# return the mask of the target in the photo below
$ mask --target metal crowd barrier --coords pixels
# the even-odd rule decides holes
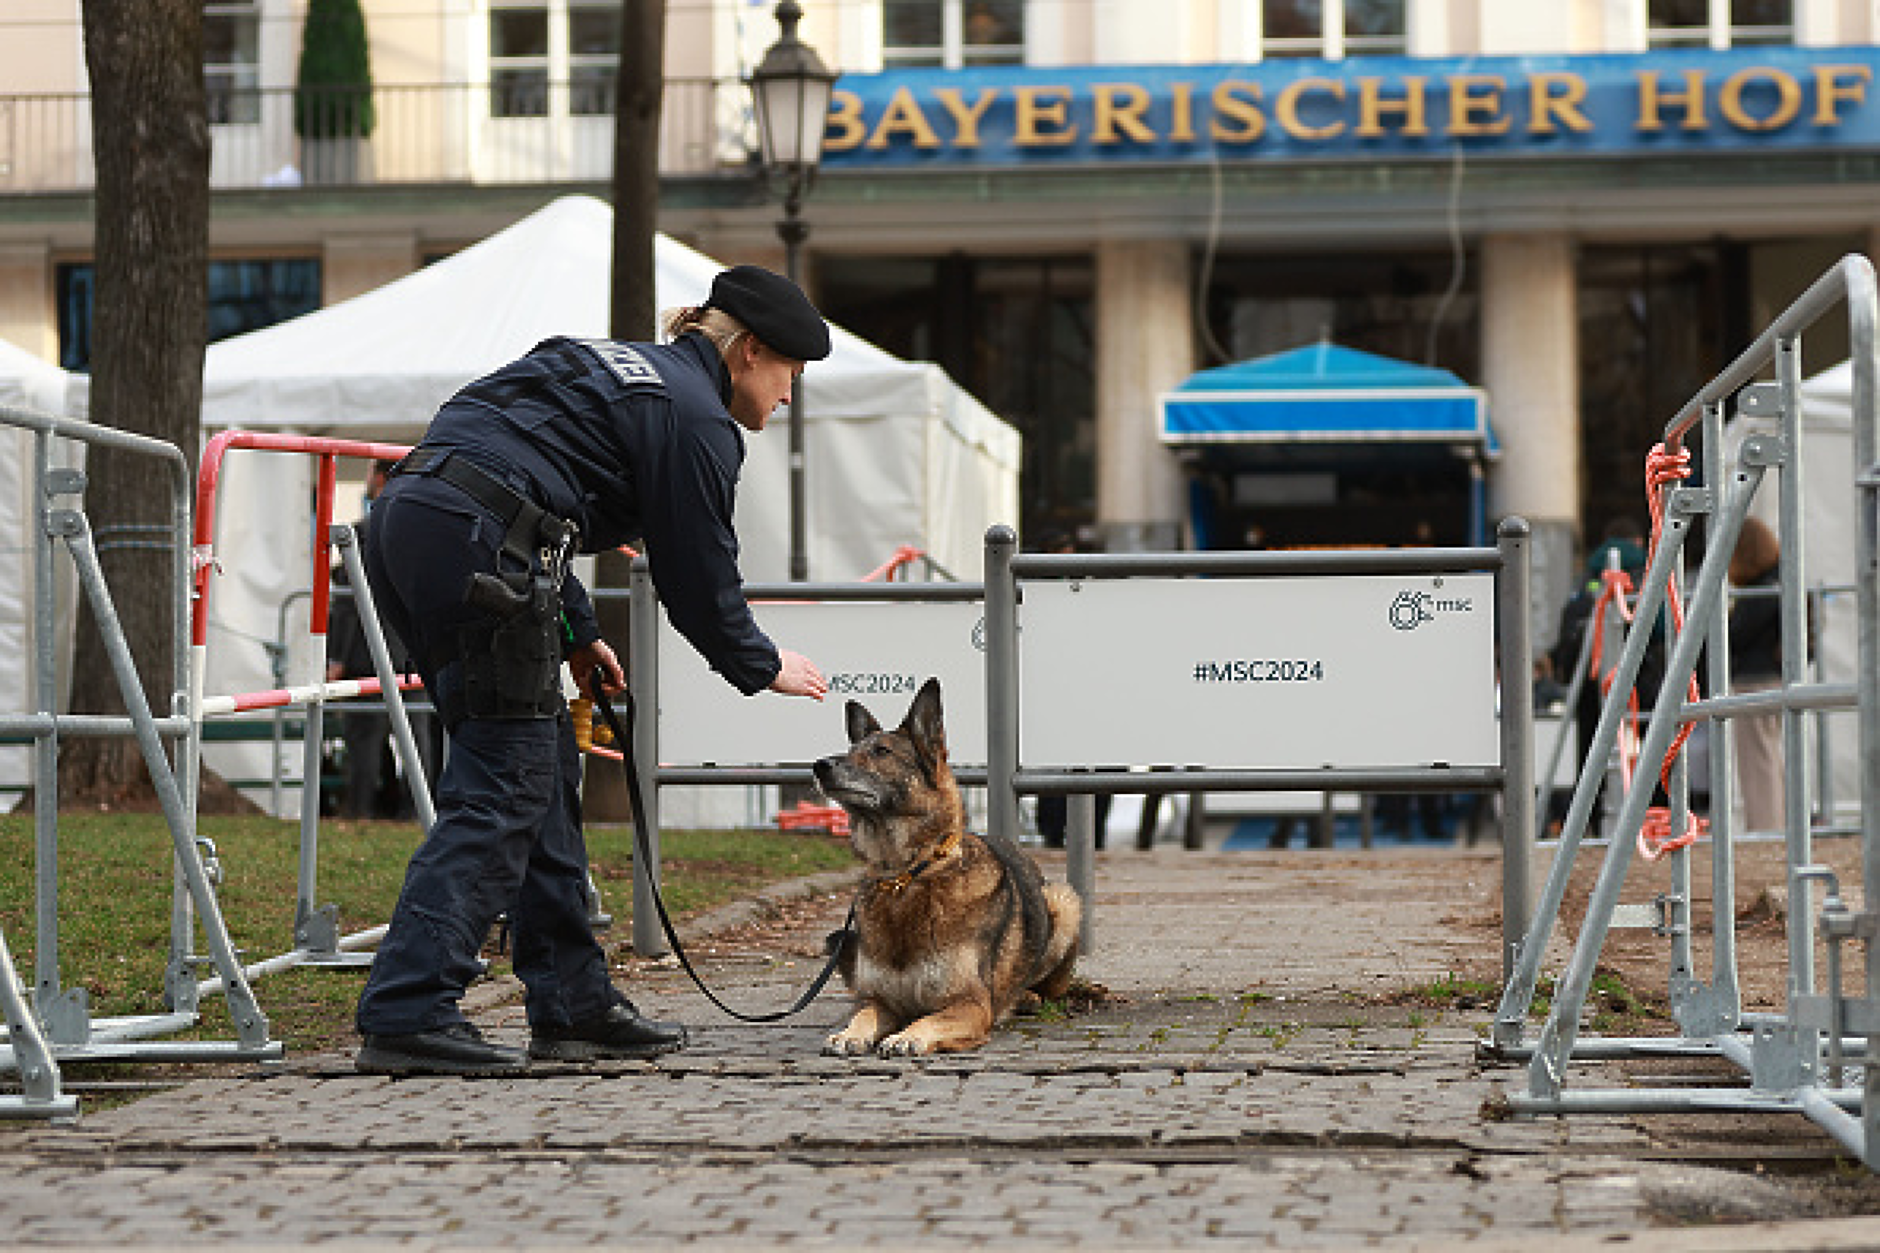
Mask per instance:
[[[732,717],[743,724],[769,716],[783,720],[774,731],[759,730],[770,748],[739,761],[691,753],[699,760],[676,764],[661,743],[661,723],[670,721],[680,701],[661,707],[661,616],[647,560],[642,556],[632,562],[628,594],[630,614],[627,669],[636,707],[642,713],[634,720],[632,754],[646,805],[652,856],[649,866],[635,860],[632,941],[636,952],[657,957],[668,951],[651,895],[659,873],[660,787],[687,785],[719,786],[814,785],[809,762],[843,747],[840,690],[824,706],[777,700],[755,702],[734,711]],[[902,607],[976,605],[985,597],[981,584],[965,582],[860,582],[835,584],[790,583],[746,585],[746,597],[761,606],[894,605]],[[713,675],[695,688],[691,704],[743,700]],[[954,770],[961,784],[973,786],[984,782],[985,770],[969,765]],[[803,719],[814,710],[828,713],[826,726],[805,725]],[[817,650],[798,639],[780,635],[782,642],[816,656]]]
[[[435,816],[431,794],[402,697],[401,683],[379,622],[351,525],[333,522],[338,458],[396,459],[409,450],[405,445],[232,430],[219,433],[208,442],[198,474],[195,523],[196,596],[190,624],[193,748],[199,755],[203,718],[265,708],[304,710],[303,760],[293,948],[245,967],[248,979],[304,965],[353,966],[371,963],[370,949],[384,935],[384,924],[341,936],[335,906],[318,902],[320,756],[323,739],[323,710],[329,700],[361,694],[382,696],[392,727],[393,741],[422,830],[430,828]],[[345,566],[377,678],[326,682],[323,673],[331,590],[325,545],[314,558],[309,630],[314,642],[312,666],[320,672],[275,691],[228,696],[205,696],[202,690],[206,666],[218,492],[223,459],[234,448],[317,457],[314,534],[328,536]],[[192,1007],[196,997],[222,991],[225,974],[198,982],[189,971],[177,969],[172,978],[171,1002]],[[173,954],[183,950],[191,927],[186,912],[179,909],[172,930]]]
[[[1702,485],[1668,491],[1660,539],[1565,821],[1549,879],[1497,1011],[1490,1053],[1528,1062],[1528,1087],[1509,1098],[1516,1114],[1787,1111],[1807,1115],[1872,1169],[1880,1166],[1880,1067],[1867,1064],[1880,1046],[1880,958],[1873,902],[1880,898],[1880,586],[1875,564],[1880,512],[1877,301],[1873,266],[1851,254],[1809,288],[1748,349],[1693,397],[1665,427],[1665,446],[1676,449],[1701,426]],[[1806,658],[1808,569],[1803,526],[1801,333],[1845,305],[1853,372],[1858,668],[1854,683],[1810,682]],[[1784,831],[1787,888],[1788,998],[1782,1013],[1753,1016],[1742,1011],[1734,927],[1736,813],[1731,718],[1771,712],[1781,715],[1786,779]],[[1682,631],[1667,632],[1667,669],[1638,754],[1643,767],[1624,796],[1583,924],[1537,1040],[1522,1040],[1542,961],[1646,645],[1674,583],[1683,583],[1683,550],[1701,522],[1706,540]],[[1637,919],[1618,902],[1663,762],[1680,727],[1701,720],[1712,723],[1711,834],[1713,950],[1709,983],[1696,978],[1691,949],[1693,907],[1688,847],[1671,853],[1671,887],[1652,917]],[[1759,487],[1772,472],[1780,483],[1782,684],[1771,692],[1730,693],[1725,576],[1735,542]],[[1670,938],[1670,1005],[1680,1039],[1581,1039],[1580,1022],[1598,959],[1611,927],[1647,924]],[[1857,713],[1864,906],[1849,906],[1832,871],[1815,860],[1804,718],[1813,711],[1852,708]],[[1749,1086],[1568,1090],[1568,1067],[1575,1060],[1675,1053],[1722,1056],[1748,1074]],[[1733,465],[1725,463],[1724,417],[1731,401],[1739,415],[1775,417],[1782,433],[1747,437]],[[1848,996],[1842,984],[1843,950],[1851,940],[1864,947],[1864,994]],[[1688,784],[1680,761],[1668,785],[1673,830],[1688,813]],[[1686,691],[1702,652],[1710,697],[1691,702]],[[1826,941],[1828,984],[1816,980],[1817,939]]]
[[[31,430],[35,440],[34,477],[37,525],[34,536],[35,710],[0,716],[0,734],[31,736],[35,742],[35,975],[30,1012],[18,1001],[16,977],[0,976],[0,999],[6,1002],[10,1041],[0,1052],[0,1064],[17,1068],[28,1083],[29,1098],[19,1109],[63,1115],[53,1061],[216,1061],[278,1058],[283,1054],[249,988],[228,935],[195,836],[196,759],[193,750],[188,658],[180,642],[187,636],[190,583],[190,505],[187,462],[176,446],[143,436],[25,410],[0,407],[0,425]],[[61,737],[127,735],[136,738],[172,837],[177,880],[174,896],[197,916],[237,1034],[234,1041],[163,1042],[149,1039],[197,1025],[194,1002],[165,1014],[93,1019],[84,988],[61,986],[58,914],[58,743]],[[169,549],[173,640],[171,676],[175,713],[160,717],[150,708],[100,564],[89,521],[82,507],[85,473],[56,466],[52,453],[55,438],[151,457],[170,482],[171,513],[167,541],[156,546]],[[54,571],[54,542],[65,546],[96,624],[127,712],[126,716],[58,713]],[[181,770],[173,766],[164,742],[182,743]],[[43,1047],[33,1028],[33,1017],[44,1027]]]
[[[1506,841],[1504,889],[1508,905],[1508,952],[1525,927],[1531,816],[1531,689],[1526,681],[1503,687],[1497,726],[1494,665],[1525,677],[1529,669],[1527,526],[1511,519],[1495,548],[1344,552],[1014,556],[1016,536],[1003,525],[987,533],[987,583],[750,586],[753,602],[791,602],[833,610],[866,602],[891,602],[908,629],[873,633],[857,651],[873,653],[858,663],[841,646],[767,627],[781,641],[830,663],[868,671],[869,691],[904,705],[924,677],[953,668],[944,686],[950,752],[962,785],[986,784],[991,832],[1016,841],[1020,793],[1075,796],[1069,858],[1071,883],[1086,899],[1086,945],[1093,937],[1092,883],[1094,854],[1091,812],[1099,792],[1155,794],[1208,791],[1491,791],[1500,793],[1513,837]],[[1379,630],[1393,596],[1407,598],[1413,620],[1423,587],[1452,576],[1493,577],[1492,603],[1474,606],[1486,645],[1471,657],[1476,682],[1477,760],[1366,763],[1279,769],[1207,769],[1183,760],[1099,758],[1102,769],[1020,768],[1020,726],[1042,723],[1058,703],[1046,697],[1021,713],[1019,647],[1052,649],[1035,623],[1020,632],[1019,607],[1027,588],[1068,581],[1134,580],[1167,575],[1197,581],[1382,578],[1389,586],[1371,590]],[[827,707],[776,701],[731,705],[721,681],[703,673],[683,697],[662,703],[659,613],[644,560],[633,565],[629,669],[637,708],[660,713],[636,720],[633,754],[649,804],[649,826],[658,834],[658,787],[679,784],[809,784],[808,762],[844,746],[838,687]],[[911,605],[963,603],[983,606],[983,619],[940,648],[912,628]],[[678,750],[662,742],[662,727],[690,706],[727,701],[712,730],[736,728],[735,743],[695,734]],[[636,866],[634,945],[645,954],[664,952],[649,894],[658,874],[656,847],[652,865]],[[1351,719],[1388,715],[1392,691],[1373,691],[1365,707],[1330,711]],[[979,744],[960,745],[984,730],[983,769]],[[1099,632],[1106,624],[1093,617],[1083,633]],[[977,700],[984,701],[983,721],[971,717]],[[1100,687],[1112,679],[1098,673],[1089,682]],[[876,714],[899,717],[899,706]]]
[[[1595,634],[1591,629],[1585,632],[1571,676],[1559,699],[1567,715],[1562,717],[1538,777],[1539,792],[1536,804],[1536,839],[1547,840],[1556,780],[1575,727],[1574,714],[1589,676]],[[1833,761],[1836,738],[1832,723],[1833,708],[1816,708],[1809,711],[1812,717],[1814,787],[1811,826],[1816,832],[1853,833],[1859,829],[1840,826],[1832,803],[1835,792]],[[1852,585],[1815,583],[1808,590],[1810,620],[1825,621],[1827,606],[1837,599],[1852,596],[1859,590]],[[1760,588],[1728,590],[1727,609],[1743,599],[1780,595],[1780,590]],[[1819,651],[1807,662],[1814,684],[1827,684],[1825,661]],[[1607,654],[1616,657],[1623,646],[1623,633],[1616,624],[1608,625]],[[1609,778],[1617,769],[1610,761],[1605,768]],[[1710,769],[1718,769],[1713,753]]]
[[[1069,643],[1019,621],[1026,589],[1054,582],[1171,578],[1201,580],[1300,580],[1337,582],[1371,576],[1439,576],[1473,573],[1494,575],[1494,658],[1476,659],[1505,673],[1526,676],[1530,670],[1528,527],[1520,518],[1503,521],[1495,548],[1110,554],[1016,554],[1016,535],[1008,528],[996,527],[987,535],[987,679],[993,833],[1015,837],[1018,797],[1021,793],[1066,795],[1075,798],[1067,840],[1069,877],[1085,901],[1086,942],[1091,940],[1094,851],[1093,810],[1095,794],[1236,791],[1411,792],[1499,792],[1504,810],[1504,962],[1526,924],[1532,818],[1532,691],[1527,681],[1499,684],[1499,744],[1494,761],[1381,765],[1357,759],[1273,770],[1248,760],[1241,766],[1196,768],[1164,759],[1098,769],[1023,766],[1020,730],[1045,712],[1019,708],[1021,655],[1051,654]],[[1417,718],[1419,712],[1393,705],[1394,692],[1381,688],[1364,707],[1325,709],[1326,716],[1349,719]],[[1161,642],[1118,640],[1109,645],[1115,667],[1131,666]],[[1089,680],[1098,690],[1109,680],[1099,672]],[[1178,634],[1183,624],[1170,620],[1169,631]]]

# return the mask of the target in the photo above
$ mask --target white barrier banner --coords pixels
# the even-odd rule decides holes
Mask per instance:
[[[746,698],[714,672],[662,617],[659,639],[659,728],[661,764],[693,767],[803,764],[847,748],[845,705],[858,700],[886,727],[897,726],[926,678],[939,677],[951,762],[983,766],[986,759],[985,670],[982,603],[975,601],[762,602],[752,607],[761,627],[779,646],[808,655],[830,681],[830,695],[824,703],[766,692]]]
[[[1228,770],[1496,766],[1500,759],[1494,667],[1495,582],[1492,573],[1034,582],[1025,583],[1020,613],[1020,761],[1027,768],[1121,765],[1189,765]]]

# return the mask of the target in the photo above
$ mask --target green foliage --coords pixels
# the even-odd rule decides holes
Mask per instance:
[[[1451,972],[1424,985],[1410,988],[1389,999],[1401,1002],[1456,1008],[1473,1008],[1495,1004],[1500,994],[1498,986],[1489,980],[1465,977]]]
[[[309,0],[304,26],[295,97],[295,131],[303,140],[370,136],[376,124],[366,26],[359,0]]]
[[[173,843],[159,815],[71,813],[59,818],[59,984],[86,989],[94,1017],[161,1013],[169,940]],[[855,864],[846,843],[826,836],[759,830],[662,833],[662,891],[678,917],[714,908],[776,881]],[[198,835],[212,842],[222,878],[216,896],[232,941],[246,963],[291,950],[298,874],[299,823],[259,817],[203,817]],[[342,936],[388,920],[420,832],[408,822],[329,822],[321,825],[316,901],[336,906]],[[298,1053],[352,1041],[352,1009],[364,980],[363,968],[299,968],[257,979],[254,991],[274,1036]],[[0,816],[0,921],[23,981],[33,984],[36,939],[34,831],[30,816]],[[616,925],[606,940],[621,943],[629,933],[632,829],[598,826],[587,831],[593,873]],[[232,1034],[222,997],[203,1000],[201,1034],[224,1039]]]

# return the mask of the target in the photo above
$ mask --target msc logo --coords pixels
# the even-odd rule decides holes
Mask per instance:
[[[1401,631],[1410,631],[1435,620],[1438,614],[1473,613],[1471,597],[1444,597],[1432,592],[1412,590],[1398,592],[1388,607],[1387,616],[1392,627]]]

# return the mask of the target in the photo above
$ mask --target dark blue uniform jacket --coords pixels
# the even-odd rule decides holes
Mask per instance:
[[[547,510],[578,525],[582,552],[597,552],[642,539],[661,602],[674,626],[720,674],[746,695],[765,689],[781,669],[777,649],[755,623],[742,592],[733,519],[736,486],[745,451],[742,432],[727,410],[732,381],[719,353],[703,335],[691,332],[666,345],[552,337],[524,357],[467,386],[441,408],[424,437],[426,447],[450,448],[507,481]],[[563,588],[564,609],[577,647],[599,638],[591,600],[572,575]]]

